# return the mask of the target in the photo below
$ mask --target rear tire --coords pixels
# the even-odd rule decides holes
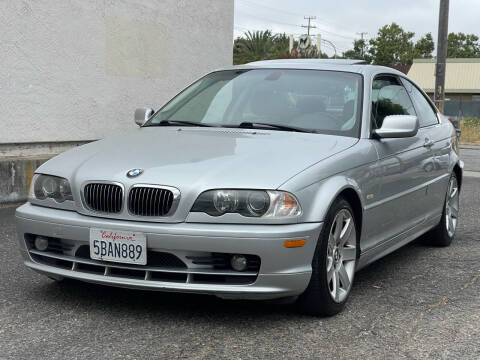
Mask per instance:
[[[459,205],[459,191],[458,180],[454,171],[450,178],[448,186],[441,219],[439,224],[427,234],[427,240],[430,245],[441,247],[446,247],[450,245],[454,239],[458,221]]]
[[[327,214],[325,222],[318,240],[312,264],[312,275],[308,287],[298,300],[298,304],[304,313],[317,316],[332,316],[342,311],[348,299],[353,282],[357,257],[357,241],[356,226],[353,209],[347,201],[340,197],[335,200]]]

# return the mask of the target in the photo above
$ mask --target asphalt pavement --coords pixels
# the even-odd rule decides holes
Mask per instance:
[[[480,359],[480,178],[468,177],[464,179],[459,226],[455,242],[448,248],[432,248],[417,241],[395,252],[357,273],[351,296],[344,312],[332,318],[317,318],[300,315],[293,306],[250,301],[227,301],[208,296],[126,290],[76,282],[56,283],[25,268],[17,250],[13,207],[0,209],[0,227],[2,231],[0,258],[0,359],[196,359],[278,359],[307,358],[332,359]]]
[[[460,155],[462,159],[465,163],[465,167],[464,170],[470,172],[474,171],[476,172],[480,172],[480,147],[474,147],[476,148],[471,147],[473,148],[461,148],[460,151]]]

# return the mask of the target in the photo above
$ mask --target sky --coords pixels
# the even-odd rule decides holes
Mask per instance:
[[[426,33],[431,32],[436,42],[437,36],[439,4],[441,0],[280,0],[235,0],[235,18],[234,37],[241,36],[246,30],[264,30],[269,29],[276,33],[293,34],[296,38],[307,31],[300,26],[308,24],[303,16],[317,16],[311,23],[318,28],[310,30],[312,35],[320,33],[322,38],[333,43],[339,54],[351,48],[354,40],[360,38],[359,32],[367,32],[364,36],[368,39],[374,37],[381,26],[395,22],[401,26],[404,30],[414,32],[416,40]],[[450,0],[449,32],[455,32],[474,33],[480,37],[480,0]],[[334,52],[333,47],[326,42],[322,42],[322,50],[331,56]]]

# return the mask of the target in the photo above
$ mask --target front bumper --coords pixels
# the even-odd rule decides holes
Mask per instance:
[[[310,280],[312,259],[321,228],[323,223],[310,223],[283,225],[250,225],[185,223],[167,224],[127,221],[86,216],[74,212],[41,207],[27,203],[17,209],[16,219],[19,244],[26,266],[40,273],[54,277],[65,277],[107,285],[140,289],[213,294],[223,298],[248,299],[270,299],[298,295],[305,290]],[[135,269],[145,270],[145,278],[118,277],[110,275],[110,268],[128,268],[128,265],[101,262],[106,272],[99,274],[81,270],[74,256],[64,257],[71,266],[59,267],[39,262],[28,245],[26,238],[32,235],[39,235],[64,240],[73,246],[88,245],[90,228],[98,228],[142,232],[147,235],[147,249],[172,254],[183,260],[190,255],[218,253],[243,254],[251,254],[260,257],[261,264],[251,283],[246,284],[194,281],[196,274],[206,274],[217,275],[221,273],[228,275],[243,275],[232,271],[218,271],[207,266],[199,266],[185,261],[186,268],[180,271],[186,274],[186,281],[167,281],[151,279],[149,267],[136,266]],[[284,241],[301,238],[307,240],[305,246],[298,248],[284,248]],[[79,263],[95,263],[88,259],[79,259]]]

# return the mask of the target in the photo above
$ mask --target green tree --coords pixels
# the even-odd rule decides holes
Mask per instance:
[[[414,50],[414,57],[417,58],[432,58],[432,54],[435,47],[435,45],[431,33],[427,33],[426,35],[421,38],[415,43]]]
[[[273,47],[272,52],[273,50],[273,56],[280,56],[289,52],[289,37],[284,33],[282,34],[278,34],[273,37]]]
[[[474,34],[466,34],[459,32],[461,33],[450,33],[448,36],[447,57],[452,58],[467,58],[480,57],[480,48],[479,37]]]
[[[368,45],[365,39],[359,39],[358,40],[354,40],[353,47],[354,48],[343,53],[343,58],[352,59],[358,59],[367,61],[369,63],[371,62],[371,58],[368,54]]]
[[[386,25],[379,29],[376,37],[369,41],[369,45],[368,54],[372,59],[373,64],[388,66],[411,64],[412,62],[414,51],[414,44],[412,40],[414,33],[404,31],[400,26],[393,22],[391,25]]]

